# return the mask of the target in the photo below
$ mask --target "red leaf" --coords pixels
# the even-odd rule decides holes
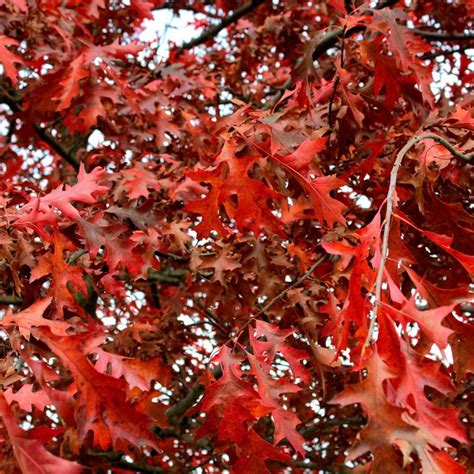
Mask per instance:
[[[157,440],[150,430],[151,420],[144,415],[135,410],[131,404],[126,398],[123,385],[120,381],[97,371],[87,358],[87,354],[93,351],[102,336],[86,336],[79,335],[60,338],[42,330],[40,335],[54,353],[61,358],[62,362],[71,372],[77,386],[78,397],[75,415],[78,426],[79,439],[83,440],[92,431],[94,444],[102,449],[108,449],[112,444],[116,445],[119,440],[126,440],[138,447],[145,445],[159,449]]]
[[[100,168],[94,168],[90,174],[86,173],[83,165],[81,165],[78,177],[78,182],[71,186],[65,185],[64,190],[62,185],[58,186],[55,190],[42,197],[34,198],[27,204],[23,207],[22,211],[30,211],[29,213],[19,217],[16,221],[16,225],[30,225],[48,222],[55,222],[58,218],[53,209],[60,210],[65,218],[76,219],[81,217],[79,211],[71,204],[74,201],[90,204],[95,204],[97,195],[102,195],[108,192],[108,187],[99,185],[98,182],[104,175],[104,170]]]
[[[58,321],[46,319],[42,316],[47,308],[51,305],[52,298],[46,298],[37,301],[21,312],[14,314],[10,313],[6,314],[0,322],[0,325],[8,327],[11,326],[15,326],[19,328],[20,333],[25,339],[29,340],[31,335],[32,328],[39,327],[48,327],[52,333],[58,336],[65,336],[70,325],[63,321]]]
[[[49,429],[45,426],[39,427],[29,431],[25,431],[19,428],[18,423],[14,417],[3,394],[0,394],[0,412],[4,426],[6,427],[10,440],[14,448],[15,457],[22,472],[26,474],[45,474],[53,472],[66,472],[69,474],[79,474],[83,471],[83,467],[76,463],[68,460],[62,459],[52,454],[45,448],[44,444],[62,431]]]
[[[341,212],[347,207],[343,203],[331,197],[330,192],[343,186],[345,182],[334,176],[329,176],[319,177],[314,179],[307,175],[305,176],[299,172],[297,168],[294,168],[295,162],[294,155],[288,157],[278,156],[273,157],[287,169],[308,193],[311,199],[314,213],[316,218],[322,222],[326,222],[331,228],[337,222],[342,224],[346,222]]]
[[[23,385],[15,394],[11,388],[7,389],[3,394],[9,405],[10,405],[14,402],[18,403],[19,407],[23,410],[31,412],[34,405],[38,410],[43,411],[46,406],[52,404],[48,396],[43,390],[33,391],[33,385]]]
[[[443,320],[452,312],[456,304],[420,311],[416,308],[415,297],[413,297],[399,310],[384,304],[384,311],[398,321],[406,324],[408,322],[416,322],[427,336],[442,349],[446,348],[448,342],[448,338],[452,332],[449,328],[442,325]]]
[[[17,69],[13,64],[23,64],[23,60],[18,56],[12,53],[6,46],[17,46],[18,42],[4,35],[0,35],[0,61],[3,66],[5,75],[11,80],[14,85],[16,85],[18,81],[18,73]]]
[[[70,107],[73,100],[79,96],[81,90],[80,81],[88,77],[89,73],[84,68],[84,58],[82,54],[72,61],[70,65],[64,74],[65,78],[60,81],[60,92],[52,98],[58,101],[56,108],[57,111],[61,111]]]

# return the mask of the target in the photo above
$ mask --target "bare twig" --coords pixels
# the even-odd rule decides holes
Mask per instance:
[[[271,300],[258,312],[253,316],[252,320],[256,318],[269,310],[274,304],[285,296],[288,292],[302,284],[314,271],[327,257],[326,253],[320,257],[307,271],[304,275],[303,275],[291,285],[287,287],[283,290]]]
[[[245,330],[255,318],[267,311],[274,304],[282,298],[292,289],[298,286],[305,281],[322,262],[326,259],[326,255],[323,255],[309,268],[307,272],[303,275],[291,285],[287,287],[270,301],[257,313],[246,322],[235,338]],[[187,410],[193,406],[200,396],[204,393],[205,387],[201,384],[197,383],[184,398],[165,412],[168,419],[172,420],[184,414]],[[230,338],[224,345],[228,343],[233,338]]]
[[[371,320],[367,336],[365,343],[365,347],[369,346],[372,340],[378,308],[381,302],[382,285],[383,281],[385,266],[388,255],[389,239],[390,228],[393,211],[393,202],[396,191],[397,175],[402,162],[409,150],[423,140],[427,139],[431,139],[435,141],[451,152],[453,156],[460,160],[469,161],[474,160],[474,151],[468,154],[464,154],[455,149],[447,140],[440,136],[433,133],[424,133],[421,135],[412,137],[398,153],[391,172],[389,186],[386,201],[387,202],[384,222],[383,227],[383,236],[381,252],[381,258],[376,278],[374,297],[374,314]]]
[[[80,163],[79,163],[72,152],[68,149],[60,142],[55,139],[50,133],[50,132],[35,123],[34,122],[33,127],[38,136],[56,152],[62,159],[68,163],[77,171],[79,170]]]
[[[91,456],[97,456],[102,458],[115,466],[123,468],[131,471],[156,474],[166,472],[163,468],[156,466],[152,466],[144,463],[128,462],[124,459],[124,454],[121,452],[89,452],[88,454]]]
[[[228,331],[221,325],[216,315],[198,298],[196,298],[195,302],[200,310],[202,311],[205,318],[209,323],[215,327],[224,334],[227,335]]]
[[[350,426],[359,426],[363,425],[367,423],[367,418],[363,416],[356,416],[349,418],[338,418],[322,420],[321,422],[304,425],[299,429],[299,433],[305,438],[309,438],[317,434],[326,434],[331,432],[331,428],[345,425]]]
[[[467,49],[470,47],[466,46],[464,47],[458,47],[455,49],[445,50],[441,50],[430,52],[425,53],[418,57],[421,58],[419,59],[426,60],[433,59],[440,56],[447,56],[456,53],[462,53]]]

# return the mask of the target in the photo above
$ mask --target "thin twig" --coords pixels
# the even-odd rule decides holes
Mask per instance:
[[[230,338],[222,345],[226,345],[231,339],[238,339],[239,335],[249,326],[252,321],[266,311],[292,289],[298,286],[305,281],[322,262],[326,259],[326,255],[323,255],[309,268],[307,272],[294,283],[282,291],[264,306],[261,310],[248,320],[242,328],[241,328],[236,336]],[[185,397],[176,404],[167,410],[165,414],[170,421],[171,421],[184,414],[187,410],[193,406],[198,399],[204,393],[205,387],[199,383],[193,387]],[[221,369],[215,368],[216,372],[217,372]]]
[[[288,292],[302,284],[314,271],[328,256],[324,254],[310,267],[304,275],[303,275],[291,285],[287,287],[283,290],[271,300],[258,312],[253,316],[252,320],[256,318],[266,312],[278,301],[285,296]]]
[[[466,49],[470,49],[469,48],[468,46],[464,47],[459,47],[455,49],[447,50],[441,50],[430,52],[425,53],[418,57],[422,60],[426,60],[433,59],[440,56],[447,56],[456,53],[463,53]]]
[[[195,301],[198,307],[203,313],[203,315],[208,322],[215,327],[224,334],[227,335],[228,331],[221,325],[216,315],[208,308],[207,309],[206,305],[198,298],[197,297]]]
[[[387,202],[384,222],[383,227],[383,236],[381,252],[381,258],[376,278],[374,297],[374,314],[371,320],[367,336],[364,347],[370,346],[372,340],[376,319],[378,308],[381,302],[381,297],[383,280],[386,261],[388,256],[389,238],[390,228],[393,211],[393,202],[396,191],[397,175],[402,162],[409,150],[423,140],[428,139],[432,139],[452,153],[452,155],[458,159],[466,161],[470,161],[474,159],[474,151],[468,154],[464,154],[455,149],[447,140],[440,136],[433,133],[425,133],[421,135],[412,137],[398,153],[391,172],[389,186],[386,201]]]
[[[363,416],[355,416],[350,418],[338,418],[322,420],[321,422],[317,423],[313,423],[309,425],[303,425],[298,431],[303,437],[307,439],[317,434],[326,434],[331,432],[331,428],[336,427],[347,425],[348,426],[359,426],[363,425],[367,423],[367,418]]]

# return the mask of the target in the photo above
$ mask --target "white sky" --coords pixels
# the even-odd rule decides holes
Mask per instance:
[[[157,10],[153,12],[154,19],[145,21],[143,25],[143,30],[138,37],[142,41],[150,42],[157,41],[159,46],[158,51],[158,55],[162,57],[166,57],[169,51],[168,44],[172,42],[179,45],[189,41],[200,34],[202,28],[196,29],[192,24],[195,19],[204,19],[205,15],[197,15],[189,11],[181,10],[178,17],[172,10],[166,9],[162,10]]]

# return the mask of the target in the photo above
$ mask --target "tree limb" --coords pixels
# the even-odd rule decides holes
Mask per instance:
[[[166,471],[162,468],[142,463],[131,463],[124,460],[120,460],[120,461],[112,463],[116,466],[122,468],[139,473],[141,472],[144,473],[160,474]]]
[[[7,296],[0,296],[0,305],[19,305],[23,304],[23,299],[15,296],[5,295]]]
[[[32,126],[39,138],[51,147],[62,159],[68,163],[77,171],[79,170],[80,163],[78,162],[73,153],[62,144],[54,138],[48,130],[33,122]],[[24,112],[20,104],[20,100],[15,97],[13,97],[5,89],[3,93],[0,97],[0,101],[8,105],[13,112],[19,113]]]
[[[44,128],[35,123],[34,122],[33,127],[38,136],[56,152],[63,159],[68,163],[78,172],[80,165],[73,154],[62,143],[58,141]]]
[[[448,41],[452,40],[457,41],[465,41],[474,40],[474,33],[467,34],[449,33],[441,33],[434,31],[426,31],[422,29],[414,28],[416,29],[410,29],[411,32],[426,39],[438,41]]]
[[[212,26],[206,30],[198,37],[184,44],[178,48],[176,55],[177,56],[181,55],[184,51],[191,49],[208,41],[216,37],[219,33],[221,31],[228,26],[236,22],[242,17],[249,13],[265,2],[267,0],[251,0],[251,1],[237,9],[230,15],[224,18],[217,24]]]
[[[308,438],[312,437],[317,434],[326,434],[330,433],[332,427],[348,425],[349,426],[359,426],[363,425],[367,423],[367,418],[363,416],[355,416],[350,418],[340,418],[328,419],[324,420],[319,423],[313,423],[310,425],[303,425],[298,431],[304,438]]]
[[[190,409],[204,392],[205,388],[202,384],[198,383],[190,390],[186,396],[177,403],[168,409],[165,413],[168,419],[171,420],[177,418],[181,416],[189,409]]]

